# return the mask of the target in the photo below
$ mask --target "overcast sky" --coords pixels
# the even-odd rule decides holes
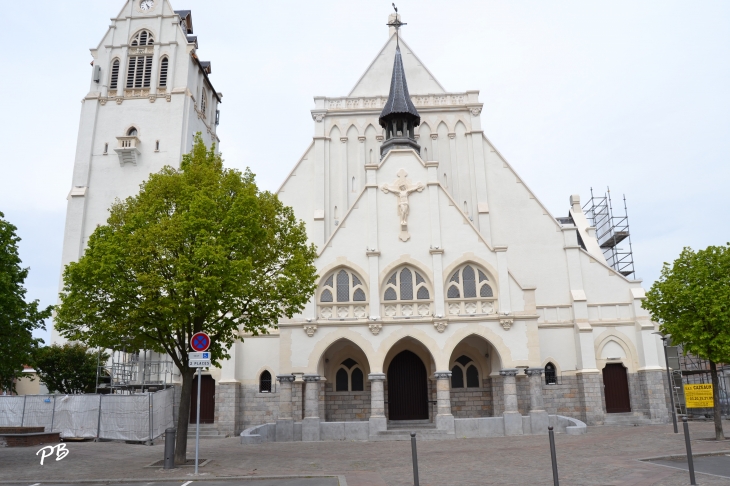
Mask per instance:
[[[445,1],[401,0],[397,3],[404,22],[403,38],[448,91],[480,90],[484,109],[481,116],[485,134],[556,217],[567,215],[569,194],[580,194],[584,202],[593,188],[600,194],[609,186],[616,202],[624,193],[627,197],[636,270],[647,289],[658,276],[663,262],[674,260],[684,245],[697,249],[730,242],[730,1]],[[313,95],[346,96],[388,38],[386,23],[391,1],[306,1],[173,0],[175,9],[191,9],[201,59],[212,61],[212,83],[224,94],[218,133],[227,166],[251,167],[263,188],[275,191],[311,141]],[[29,298],[56,304],[66,203],[70,188],[81,101],[87,92],[92,48],[97,45],[123,0],[51,0],[4,8],[0,42],[3,46],[0,86],[5,114],[0,121],[0,211],[19,229],[22,263],[32,269],[26,283]]]

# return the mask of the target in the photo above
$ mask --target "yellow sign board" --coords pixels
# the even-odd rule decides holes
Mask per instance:
[[[714,406],[713,395],[713,384],[689,384],[684,385],[684,389],[686,404],[686,408],[711,408]]]

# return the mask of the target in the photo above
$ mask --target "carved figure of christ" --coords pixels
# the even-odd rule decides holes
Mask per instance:
[[[380,189],[385,193],[392,193],[397,196],[398,212],[400,219],[400,224],[402,229],[400,238],[403,242],[409,240],[409,235],[406,230],[407,224],[407,220],[409,213],[409,195],[413,192],[421,192],[425,187],[423,183],[413,184],[410,180],[406,178],[407,174],[405,170],[401,169],[397,174],[398,178],[393,184],[383,184]]]

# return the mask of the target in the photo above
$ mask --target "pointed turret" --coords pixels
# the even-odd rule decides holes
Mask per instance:
[[[420,148],[415,139],[415,129],[420,123],[420,116],[412,102],[409,94],[399,46],[397,45],[395,55],[389,97],[379,117],[379,123],[385,130],[385,140],[381,146],[381,158],[392,148],[411,148],[420,154]]]

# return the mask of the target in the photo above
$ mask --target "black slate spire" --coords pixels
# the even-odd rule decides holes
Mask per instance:
[[[410,99],[399,45],[396,49],[389,96],[379,118],[379,124],[386,130],[386,139],[381,146],[381,157],[394,148],[413,148],[420,155],[420,146],[416,143],[414,130],[416,126],[420,125],[420,115]]]

